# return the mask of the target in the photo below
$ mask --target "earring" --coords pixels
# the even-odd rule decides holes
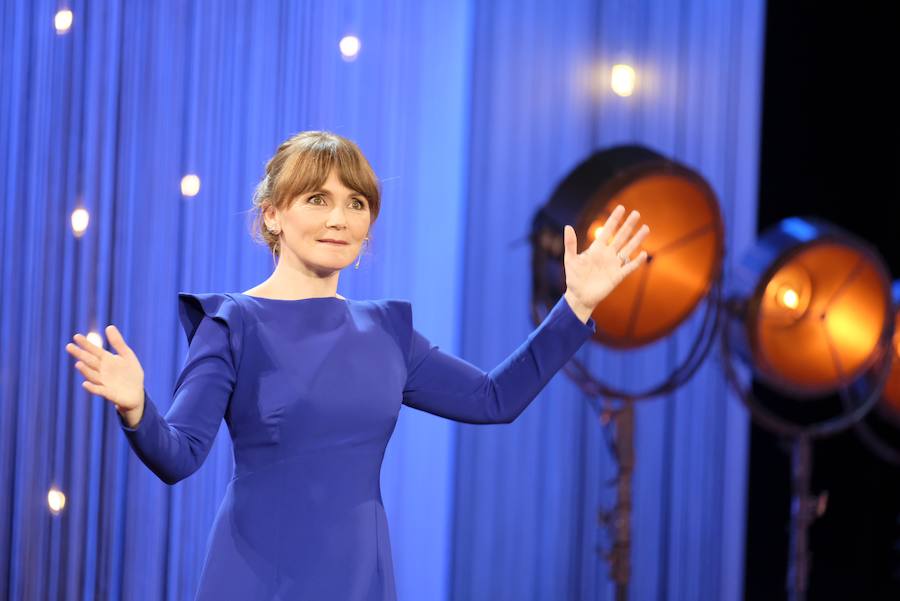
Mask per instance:
[[[276,257],[275,249],[279,247],[277,241],[276,243],[272,250],[273,265],[273,269],[277,268],[277,264]]]
[[[360,264],[361,257],[363,252],[363,250],[361,249],[354,267],[356,269],[358,269]],[[364,244],[367,249],[368,245],[368,237],[364,238]]]

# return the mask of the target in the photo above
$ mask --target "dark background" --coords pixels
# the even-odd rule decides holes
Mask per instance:
[[[900,255],[897,240],[900,223],[900,137],[900,93],[900,12],[896,3],[833,3],[768,2],[760,175],[759,231],[791,215],[818,215],[871,242],[883,255],[893,279],[900,278]],[[900,598],[900,469],[877,458],[851,431],[815,444],[812,492],[829,491],[827,513],[816,521],[810,531],[811,568],[808,600],[875,600]],[[789,449],[778,438],[754,425],[751,436],[745,587],[747,601],[785,599],[790,493]],[[768,402],[778,401],[758,381],[753,388]],[[887,431],[900,446],[900,429]]]

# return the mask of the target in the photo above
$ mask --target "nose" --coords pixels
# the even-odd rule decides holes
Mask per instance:
[[[336,206],[328,213],[328,217],[326,221],[326,227],[331,228],[343,229],[347,227],[347,222],[343,206]]]

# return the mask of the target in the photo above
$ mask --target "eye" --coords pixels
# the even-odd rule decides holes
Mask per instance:
[[[320,205],[325,204],[325,202],[322,196],[320,195],[313,195],[307,199],[307,202],[313,204]]]
[[[352,200],[351,205],[356,209],[365,209],[366,205],[364,200],[357,198],[356,198]]]

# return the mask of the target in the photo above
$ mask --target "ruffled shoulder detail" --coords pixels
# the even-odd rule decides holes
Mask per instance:
[[[195,294],[180,292],[178,296],[178,317],[187,337],[189,346],[204,316],[209,317],[226,325],[228,329],[234,361],[237,366],[240,355],[241,339],[243,327],[241,314],[239,305],[230,294],[220,293],[199,293]]]

